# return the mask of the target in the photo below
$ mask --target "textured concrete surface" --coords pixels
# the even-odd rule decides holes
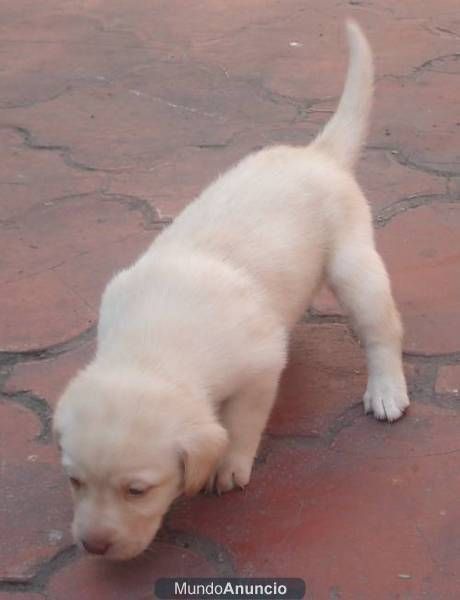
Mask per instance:
[[[17,0],[0,6],[0,600],[152,598],[154,580],[161,575],[267,575],[304,577],[309,598],[324,600],[455,600],[460,597],[460,120],[460,13],[457,0],[402,1],[187,0]],[[50,413],[67,379],[92,356],[99,295],[113,272],[133,259],[206,183],[252,149],[275,142],[307,143],[330,115],[342,87],[346,56],[341,24],[347,14],[360,20],[375,50],[378,77],[372,127],[358,175],[374,209],[377,243],[387,263],[406,328],[405,361],[413,403],[406,418],[390,427],[364,416],[359,402],[366,382],[363,356],[332,296],[324,290],[293,336],[291,358],[249,488],[244,492],[177,502],[157,540],[143,557],[121,567],[90,560],[74,549],[69,533],[70,499],[50,434]]]

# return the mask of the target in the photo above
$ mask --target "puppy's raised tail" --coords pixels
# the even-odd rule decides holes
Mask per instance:
[[[313,142],[311,146],[331,156],[345,168],[350,169],[354,166],[359,156],[360,149],[365,139],[372,100],[374,71],[371,49],[365,36],[357,23],[351,20],[347,20],[346,25],[350,56],[348,70],[344,89],[338,107],[334,115],[326,125],[323,130]]]

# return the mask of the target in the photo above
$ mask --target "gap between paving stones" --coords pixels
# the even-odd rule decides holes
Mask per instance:
[[[145,199],[137,196],[111,193],[102,190],[101,194],[105,201],[116,202],[128,207],[131,210],[140,212],[143,218],[143,225],[145,230],[150,230],[159,228],[160,230],[172,223],[173,217],[161,216],[159,211]]]
[[[2,398],[3,400],[21,405],[33,413],[39,420],[41,427],[40,433],[36,437],[34,440],[42,444],[47,444],[51,443],[52,439],[51,425],[52,419],[52,411],[47,401],[44,399],[28,391],[21,391],[12,393],[2,391]]]
[[[410,455],[410,459],[418,459],[440,457],[448,456],[454,454],[460,453],[460,447],[455,449],[441,452],[436,452],[420,454],[416,454],[414,453]],[[402,460],[407,459],[407,454],[395,454],[393,455],[373,455],[373,460],[394,461],[394,460],[398,461]],[[347,455],[352,456],[361,456],[361,453],[358,451],[355,452],[342,449],[336,449],[332,446],[330,450],[339,454]],[[387,423],[386,424],[388,426],[392,426]]]
[[[169,217],[165,217],[161,216],[158,210],[145,199],[140,197],[130,195],[111,193],[100,189],[94,191],[78,194],[73,194],[57,197],[47,201],[47,205],[53,205],[65,202],[97,195],[102,196],[102,202],[115,202],[127,207],[131,211],[137,211],[141,214],[143,222],[141,227],[145,231],[160,231],[166,226],[172,223],[173,219]],[[37,211],[42,209],[43,205],[39,204],[31,207],[22,214],[0,222],[0,228],[14,227],[17,220],[32,212]],[[68,261],[84,255],[89,251],[83,251],[78,254],[72,256],[48,267],[43,271],[52,271],[62,266]],[[14,278],[15,282],[29,278],[42,272],[42,270],[39,270]],[[0,349],[0,367],[2,364],[2,352]],[[129,237],[136,235],[134,231]],[[11,283],[7,279],[4,283]]]
[[[438,70],[433,70],[429,68],[436,63],[443,63],[444,61],[453,59],[456,60],[460,59],[460,53],[449,53],[451,54],[441,55],[433,58],[426,61],[420,65],[415,67],[412,71],[411,77],[413,77],[425,70],[436,72],[446,73],[446,71]]]
[[[430,166],[430,163],[424,164],[420,164],[418,161],[411,159],[405,154],[401,151],[393,148],[391,151],[392,155],[399,164],[406,167],[416,170],[422,171],[427,173],[449,178],[452,177],[460,177],[460,171],[458,170],[440,169],[436,167]]]
[[[417,76],[425,71],[451,74],[450,72],[439,69],[431,69],[430,67],[436,63],[441,63],[453,59],[455,60],[460,59],[460,53],[449,53],[451,54],[442,55],[429,59],[423,63],[412,68],[408,73],[397,75],[389,73],[386,73],[377,77],[376,80],[377,82],[381,80],[390,79],[402,81],[415,80]],[[425,28],[426,31],[433,33],[432,29]]]
[[[452,410],[460,411],[460,403],[458,395],[452,394],[436,394],[435,401],[436,406],[447,409]]]
[[[138,211],[141,215],[143,219],[143,228],[147,231],[158,227],[162,228],[171,223],[173,219],[169,217],[165,217],[161,216],[159,211],[145,199],[138,196],[108,192],[105,188],[98,188],[91,191],[77,194],[68,194],[48,199],[45,204],[47,206],[52,206],[97,195],[102,196],[102,202],[115,202],[127,207],[130,211]],[[14,216],[5,220],[0,220],[0,227],[7,227],[29,214],[43,209],[44,202],[32,206],[20,214]]]
[[[362,418],[369,418],[365,415],[362,401],[361,399],[345,409],[335,417],[334,422],[329,426],[325,432],[317,435],[301,434],[287,434],[265,433],[264,438],[272,443],[289,446],[297,448],[310,448],[317,447],[326,450],[330,449],[343,429],[353,426],[357,419]],[[256,459],[256,463],[263,463],[272,450],[270,445],[263,444],[260,453]]]
[[[176,547],[189,550],[206,559],[206,561],[216,568],[217,576],[224,577],[230,577],[235,575],[235,571],[230,553],[225,547],[209,538],[183,531],[174,530],[168,526],[168,518],[173,513],[169,512],[161,529],[155,540],[170,544]]]
[[[223,142],[212,143],[202,142],[191,144],[184,146],[184,148],[209,149],[222,150],[230,147],[239,137],[249,133],[254,129],[248,126],[233,133]],[[262,149],[262,146],[257,146],[250,151],[253,152],[257,150]]]
[[[403,357],[407,362],[425,364],[433,364],[437,366],[445,366],[458,364],[460,361],[460,351],[454,351],[456,352],[444,353],[440,353],[428,354],[413,352],[403,352]]]
[[[94,340],[96,336],[97,324],[93,324],[89,328],[72,338],[63,342],[43,348],[21,351],[0,351],[0,367],[11,367],[19,363],[39,361],[55,357],[70,351],[76,349],[90,341]]]
[[[373,220],[374,226],[377,229],[383,228],[395,218],[399,215],[404,213],[410,210],[418,208],[422,206],[430,206],[434,204],[456,204],[460,202],[460,197],[456,198],[452,197],[448,194],[433,194],[429,195],[416,195],[398,200],[379,211]]]
[[[417,161],[409,158],[399,146],[389,145],[368,145],[364,149],[382,151],[387,152],[391,158],[401,166],[441,177],[448,179],[460,177],[460,170],[456,170],[440,169],[429,164],[421,164]]]
[[[48,582],[55,572],[65,567],[75,559],[78,553],[77,547],[74,544],[61,550],[50,559],[42,563],[39,567],[37,572],[32,578],[25,581],[20,579],[14,580],[0,580],[0,592],[33,592],[44,593],[46,589]]]
[[[56,152],[62,157],[64,163],[69,167],[82,171],[91,172],[114,173],[119,173],[128,170],[128,167],[115,169],[93,167],[84,163],[81,163],[72,158],[71,153],[71,147],[64,145],[43,144],[34,140],[33,135],[29,130],[23,126],[9,125],[2,125],[0,128],[11,130],[19,134],[22,139],[25,146],[33,150],[41,151]]]
[[[403,362],[417,367],[417,374],[409,383],[409,395],[413,401],[435,405],[441,408],[460,410],[460,404],[457,397],[436,393],[435,386],[439,368],[443,366],[452,366],[460,363],[460,351],[448,353],[440,353],[426,354],[414,352],[403,352]],[[323,325],[338,324],[347,326],[353,339],[359,344],[359,340],[352,330],[349,320],[346,316],[335,314],[323,314],[318,312],[311,308],[306,314],[303,321],[308,324]]]
[[[337,103],[339,99],[335,97],[315,98],[297,98],[293,96],[282,94],[272,90],[264,85],[260,79],[256,79],[240,78],[236,77],[233,81],[245,83],[254,88],[255,93],[261,98],[279,106],[284,105],[293,106],[296,110],[296,115],[292,123],[295,123],[300,116],[308,116],[310,110],[319,104],[329,103],[332,102]]]
[[[333,424],[329,427],[325,433],[317,436],[309,435],[287,434],[265,434],[264,438],[270,442],[270,445],[264,444],[261,449],[260,454],[256,460],[256,464],[264,463],[272,452],[279,445],[297,448],[323,448],[325,452],[332,451],[344,454],[356,454],[353,452],[349,452],[342,449],[338,450],[334,447],[336,439],[344,429],[351,427],[355,424],[358,419],[374,419],[373,415],[365,415],[362,401],[360,400],[344,410],[341,414],[337,416]],[[450,455],[460,453],[460,447],[452,450],[410,455],[416,458],[426,458]],[[391,456],[375,456],[375,458],[383,460],[397,460],[405,458],[405,455],[393,455]],[[381,427],[391,427],[395,424],[384,421],[380,422]],[[440,402],[434,402],[438,408],[444,408]],[[446,404],[445,408],[452,409],[452,406]],[[271,445],[274,443],[275,448]]]
[[[103,194],[104,190],[98,188],[87,192],[71,194],[67,194],[48,199],[43,202],[35,204],[27,208],[22,213],[17,213],[12,217],[5,219],[0,219],[0,227],[7,229],[13,228],[16,222],[29,215],[40,210],[45,206],[51,206],[57,204],[89,197],[98,194]],[[20,185],[28,185],[26,184],[17,184]]]
[[[133,170],[133,166],[129,166],[113,168],[109,168],[95,167],[75,160],[72,156],[72,150],[70,146],[57,144],[57,145],[40,143],[34,140],[33,135],[29,129],[23,126],[11,125],[0,125],[0,129],[6,129],[16,132],[22,139],[25,146],[32,150],[40,151],[57,152],[62,159],[65,165],[76,170],[95,173],[118,174],[128,172]],[[249,132],[252,129],[248,126],[231,134],[225,142],[214,144],[205,142],[186,145],[185,148],[190,148],[207,149],[211,148],[216,149],[224,149],[232,145],[239,136]]]
[[[155,538],[155,541],[168,544],[177,548],[189,550],[193,553],[205,559],[209,564],[215,568],[217,576],[224,577],[230,577],[235,575],[235,571],[230,553],[225,547],[209,538],[184,531],[178,531],[168,527],[168,514],[163,527]],[[46,588],[52,576],[78,558],[79,552],[75,544],[63,549],[51,558],[40,565],[37,572],[32,578],[27,580],[0,580],[0,592],[34,592],[46,594]]]
[[[423,29],[429,33],[433,35],[438,37],[442,36],[446,34],[454,38],[459,39],[460,35],[454,31],[443,27],[435,26],[430,26],[429,22],[422,25]]]
[[[71,90],[71,85],[67,84],[59,91],[45,98],[37,100],[32,100],[20,102],[6,102],[0,103],[0,110],[8,110],[22,108],[28,108],[36,105],[45,103],[56,99],[63,95],[67,92]]]

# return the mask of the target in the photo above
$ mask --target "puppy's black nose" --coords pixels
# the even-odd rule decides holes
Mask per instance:
[[[83,539],[82,544],[86,551],[91,554],[98,555],[104,555],[108,550],[111,544],[107,540],[99,539],[94,538],[94,539],[88,538],[90,539]]]

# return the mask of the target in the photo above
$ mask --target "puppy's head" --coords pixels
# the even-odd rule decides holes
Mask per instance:
[[[227,441],[226,431],[215,419],[203,398],[194,397],[166,383],[138,373],[111,372],[94,364],[78,375],[70,384],[59,402],[54,418],[54,430],[62,452],[62,462],[70,481],[75,508],[72,530],[76,541],[92,554],[100,554],[112,559],[128,559],[142,552],[148,545],[158,529],[171,502],[182,492],[193,494],[201,489],[224,451]]]

